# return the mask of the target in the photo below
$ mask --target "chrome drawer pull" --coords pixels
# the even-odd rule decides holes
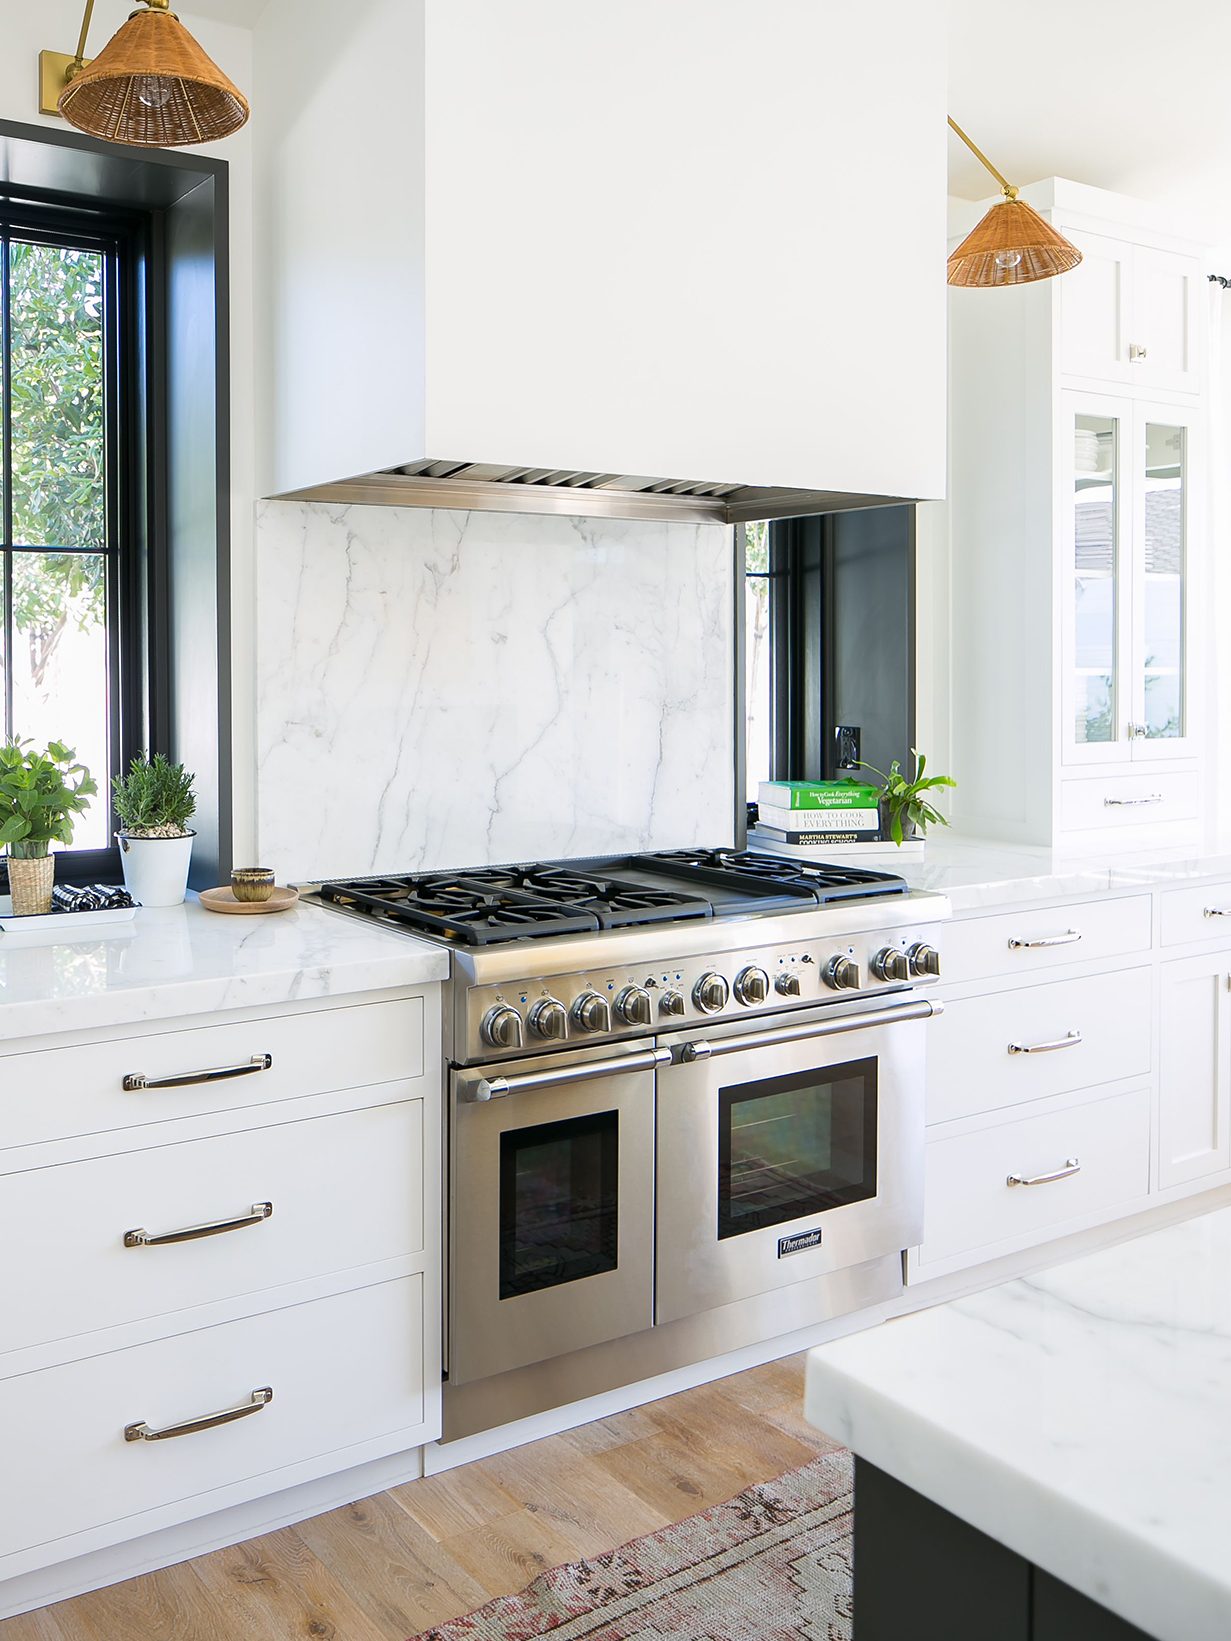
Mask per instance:
[[[1068,1158],[1063,1167],[1052,1172],[1031,1176],[1009,1175],[1006,1180],[1007,1186],[1032,1186],[1048,1184],[1074,1176],[1082,1170],[1078,1158]]]
[[[1226,917],[1231,917],[1231,908],[1207,907],[1203,909],[1203,917],[1207,918]]]
[[[1063,1038],[1035,1044],[1024,1045],[1011,1042],[1006,1046],[1010,1055],[1024,1055],[1054,1052],[1080,1045],[1083,1040],[1081,1032],[1073,1030],[1067,1033]]]
[[[260,1411],[272,1402],[274,1395],[273,1389],[267,1386],[254,1390],[249,1400],[236,1406],[160,1428],[155,1428],[144,1422],[133,1423],[124,1428],[124,1438],[126,1442],[165,1440],[206,1430],[242,1419]]]
[[[1030,939],[1010,937],[1008,943],[1009,949],[1041,949],[1061,946],[1081,941],[1081,932],[1071,929],[1062,934]]]
[[[1164,800],[1162,793],[1134,798],[1124,798],[1104,797],[1104,807],[1131,807],[1161,804]]]
[[[252,1056],[249,1061],[239,1065],[152,1078],[141,1073],[124,1075],[122,1087],[125,1092],[181,1087],[208,1083],[250,1075],[270,1069],[273,1063],[271,1054]]]
[[[254,1203],[248,1213],[238,1217],[218,1220],[159,1234],[151,1234],[142,1227],[124,1233],[123,1244],[127,1248],[160,1246],[197,1240],[261,1223],[271,1217],[273,1212],[273,1202]]]

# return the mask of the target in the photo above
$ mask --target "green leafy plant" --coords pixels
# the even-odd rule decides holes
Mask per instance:
[[[893,761],[887,774],[864,762],[858,766],[878,778],[882,785],[881,802],[888,813],[892,840],[899,846],[914,828],[924,833],[929,825],[949,825],[947,819],[923,796],[925,792],[939,788],[956,786],[956,782],[948,776],[925,777],[926,758],[912,747],[917,766],[914,780],[909,780],[902,774],[900,760]]]
[[[75,817],[89,808],[89,799],[97,793],[97,784],[84,765],[77,762],[75,751],[53,740],[44,751],[35,751],[30,742],[14,738],[0,747],[0,844],[7,844],[13,858],[38,858],[47,855],[52,841],[67,845],[72,843]]]
[[[178,763],[172,763],[160,752],[151,759],[142,754],[133,758],[127,775],[112,777],[113,802],[122,831],[129,836],[149,838],[174,838],[188,836],[187,822],[195,812],[196,800],[193,784],[195,776]]]

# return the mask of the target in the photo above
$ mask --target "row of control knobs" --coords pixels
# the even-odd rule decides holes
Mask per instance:
[[[655,1011],[649,989],[633,984],[622,989],[612,1002],[592,989],[577,996],[570,1009],[553,997],[544,997],[531,1006],[525,1022],[531,1035],[543,1041],[564,1041],[571,1027],[586,1035],[607,1034],[617,1025],[646,1028],[651,1025]],[[716,971],[704,973],[692,988],[693,1004],[706,1015],[723,1012],[732,996],[743,1006],[752,1007],[766,1002],[772,986],[767,971],[754,965],[741,969],[732,986]],[[885,947],[872,958],[870,968],[880,981],[903,982],[914,976],[939,975],[939,953],[922,942],[905,951]],[[486,1013],[481,1028],[484,1041],[495,1048],[520,1048],[523,1043],[522,1018],[512,1006],[500,1003]],[[860,966],[849,957],[835,956],[820,969],[822,983],[834,990],[858,990],[861,984]],[[658,1013],[666,1019],[682,1017],[687,1011],[683,994],[669,988],[658,995]],[[773,981],[773,989],[781,996],[799,997],[802,989],[798,971],[784,971]]]

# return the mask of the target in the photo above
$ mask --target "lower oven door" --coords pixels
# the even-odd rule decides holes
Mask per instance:
[[[581,1055],[521,1061],[507,1068],[456,1072],[451,1087],[449,1243],[449,1380],[465,1383],[645,1329],[653,1323],[654,1070],[663,1051],[609,1049]]]
[[[665,1323],[902,1250],[922,1240],[925,1020],[941,1006],[909,994],[872,1010],[818,1011],[757,1031],[737,1026],[669,1038],[674,1062],[659,1073],[656,1322]]]

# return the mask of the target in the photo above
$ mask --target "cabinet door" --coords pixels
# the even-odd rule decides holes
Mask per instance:
[[[1202,272],[1197,258],[1137,245],[1132,258],[1131,315],[1128,328],[1127,349],[1133,384],[1146,390],[1162,389],[1196,392],[1199,386],[1199,307]]]
[[[1220,1172],[1231,1165],[1231,985],[1231,951],[1166,963],[1161,966],[1161,1004],[1158,1187],[1164,1189]]]
[[[1199,568],[1200,515],[1198,485],[1194,480],[1200,467],[1196,418],[1178,407],[1137,403],[1134,409],[1128,484],[1132,513],[1132,671],[1130,685],[1133,760],[1144,761],[1194,756],[1197,746],[1194,723],[1197,705],[1191,683],[1199,675],[1194,665],[1194,577]]]
[[[1131,445],[1132,414],[1130,401],[1076,393],[1064,394],[1058,467],[1061,583],[1063,758],[1066,763],[1124,761],[1130,756],[1131,686],[1128,676],[1132,634],[1131,605],[1131,511],[1128,500],[1128,450]]]
[[[1063,228],[1066,235],[1082,252],[1083,261],[1056,281],[1056,293],[1060,308],[1061,366],[1064,375],[1125,383],[1132,379],[1129,358],[1129,323],[1133,249],[1129,243]]]

